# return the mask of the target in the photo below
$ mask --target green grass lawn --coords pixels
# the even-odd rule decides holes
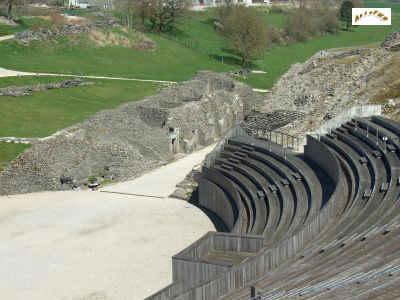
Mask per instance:
[[[86,45],[72,43],[66,40],[60,40],[56,42],[37,42],[28,47],[20,45],[13,41],[0,42],[0,66],[13,69],[43,72],[54,72],[58,73],[99,75],[135,77],[146,79],[153,79],[179,81],[188,79],[199,70],[227,71],[231,67],[222,65],[216,61],[211,59],[205,54],[185,47],[173,41],[154,35],[150,35],[157,43],[157,49],[153,51],[144,51],[117,46],[99,48]]]
[[[0,43],[0,66],[13,69],[29,71],[116,76],[138,77],[145,79],[171,80],[178,81],[189,79],[198,70],[226,71],[239,68],[238,59],[230,52],[228,43],[214,28],[212,11],[193,12],[181,22],[175,32],[166,36],[149,35],[157,44],[157,50],[147,52],[118,46],[98,48],[64,40],[60,40],[56,42],[39,42],[27,47],[11,41]],[[251,75],[246,82],[257,88],[270,88],[277,79],[294,63],[303,62],[316,52],[323,49],[357,46],[374,43],[382,41],[387,34],[399,28],[399,13],[393,12],[393,25],[389,27],[371,26],[361,26],[350,32],[341,31],[339,34],[313,38],[306,42],[291,44],[287,46],[274,46],[266,51],[265,55],[254,63],[253,68],[267,71],[265,75]],[[266,22],[276,26],[282,26],[286,14],[265,12]],[[377,5],[369,0],[368,5]],[[224,64],[221,63],[221,57],[224,57]]]
[[[364,0],[364,5],[365,7],[378,8],[392,8],[392,14],[395,13],[400,13],[400,2],[397,1],[397,2],[389,0],[384,0],[378,1],[380,0]]]
[[[126,102],[138,100],[148,95],[155,93],[160,86],[149,83],[103,80],[90,80],[93,85],[64,89],[57,89],[33,93],[31,96],[15,97],[0,96],[0,136],[35,137],[45,137],[63,128],[67,127],[84,119],[98,111],[115,107]],[[17,78],[13,79],[0,79],[0,86],[21,85],[40,83],[55,81],[55,78],[42,78],[38,79],[30,78]]]
[[[61,129],[72,125],[83,120],[98,111],[115,107],[126,102],[138,100],[148,95],[153,94],[159,89],[159,85],[148,83],[105,80],[90,80],[94,85],[65,89],[60,89],[37,92],[30,96],[18,97],[0,97],[0,136],[35,137],[42,137],[47,136]],[[61,81],[64,78],[50,78],[42,77],[38,78],[30,77],[23,77],[19,78],[6,78],[0,79],[0,87],[9,86],[20,86]],[[29,146],[18,144],[0,143],[0,171],[11,160],[17,156]]]

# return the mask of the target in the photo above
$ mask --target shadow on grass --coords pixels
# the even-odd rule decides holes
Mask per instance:
[[[213,59],[217,60],[217,61],[227,65],[234,66],[242,68],[246,68],[251,69],[256,67],[256,65],[255,64],[251,62],[249,63],[245,66],[242,65],[242,61],[239,57],[234,55],[234,54],[227,55],[215,54],[209,54],[209,57]]]

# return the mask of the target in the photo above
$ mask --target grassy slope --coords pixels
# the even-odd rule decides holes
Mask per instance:
[[[27,18],[25,17],[20,19],[19,22],[17,26],[12,26],[1,24],[0,25],[0,36],[8,35],[31,28],[33,27],[31,26],[47,26],[49,25],[49,21],[37,17]]]
[[[238,68],[237,61],[230,53],[228,43],[214,30],[210,12],[198,12],[189,16],[179,25],[177,34],[178,42],[159,36],[151,35],[158,45],[157,51],[146,52],[120,47],[95,48],[87,46],[83,47],[62,40],[57,43],[37,43],[31,47],[22,46],[10,41],[0,44],[0,66],[22,70],[82,74],[128,76],[151,79],[172,80],[184,80],[190,78],[197,70],[206,69],[218,71],[225,71]],[[329,35],[315,38],[303,43],[297,43],[287,46],[276,46],[268,50],[262,58],[256,61],[254,68],[268,71],[267,75],[253,75],[246,81],[251,85],[261,88],[270,88],[275,81],[294,63],[304,61],[317,51],[330,48],[356,46],[378,42],[388,33],[399,28],[399,16],[394,8],[393,27],[368,27],[364,26],[357,28],[352,32],[341,32],[337,35]],[[282,26],[284,15],[274,13],[265,15],[266,22],[275,26]],[[376,6],[376,1],[368,1],[367,6]],[[184,43],[189,43],[194,49],[185,48]],[[217,61],[224,55],[224,65]],[[210,59],[209,55],[217,59]]]
[[[139,100],[145,96],[152,94],[159,88],[156,84],[120,81],[95,80],[93,85],[67,89],[60,89],[34,93],[33,95],[22,97],[0,97],[0,136],[41,137],[49,135],[60,129],[64,128],[80,121],[100,110],[112,108],[129,101]],[[29,146],[16,144],[0,143],[0,170],[10,161],[27,148]],[[37,78],[28,77],[24,78],[6,78],[0,79],[0,87],[13,85],[18,86],[52,82],[62,80],[59,78]]]
[[[66,89],[57,89],[34,93],[30,96],[18,97],[8,97],[2,96],[0,99],[0,136],[39,137],[48,136],[56,131],[71,125],[82,120],[98,111],[115,107],[123,103],[140,99],[147,95],[152,94],[157,90],[158,86],[150,83],[144,83],[120,81],[95,80],[93,85]],[[4,79],[0,80],[0,85],[17,85],[32,84],[39,81],[44,82],[49,80],[54,81],[54,78],[49,79],[41,78],[41,80],[33,79],[17,78],[12,80],[8,79],[4,83]]]
[[[382,8],[386,7],[388,8],[392,8],[392,14],[395,13],[400,13],[400,2],[396,2],[389,0],[364,0],[364,3],[365,7],[378,8]]]
[[[284,74],[292,64],[305,61],[312,55],[321,50],[332,48],[359,46],[374,43],[381,42],[386,35],[395,30],[400,30],[400,4],[394,4],[384,0],[380,5],[374,1],[366,1],[366,6],[373,7],[384,7],[385,5],[393,8],[393,24],[391,27],[363,26],[356,28],[351,32],[342,31],[335,35],[328,35],[311,39],[306,42],[292,44],[288,46],[276,46],[268,49],[263,57],[255,62],[254,69],[259,69],[269,72],[264,75],[250,75],[246,82],[254,87],[263,88],[270,88],[282,74]],[[223,56],[225,65],[220,64],[220,67],[228,65],[232,68],[238,68],[237,63],[238,60],[231,54],[227,41],[217,33],[214,29],[211,12],[197,12],[190,15],[180,23],[174,36],[180,44],[189,44],[196,51],[210,55],[220,62]],[[278,13],[269,13],[264,12],[264,17],[267,24],[271,26],[282,27],[284,24],[285,15]]]
[[[29,47],[23,46],[11,41],[0,43],[0,66],[21,70],[78,74],[102,75],[136,77],[147,79],[172,80],[184,80],[190,78],[196,71],[206,69],[226,72],[229,68],[209,59],[207,55],[184,47],[174,42],[158,36],[151,36],[157,43],[157,50],[146,52],[138,50],[116,46],[112,47],[96,48],[88,46],[77,45],[64,41],[41,43],[35,43]]]

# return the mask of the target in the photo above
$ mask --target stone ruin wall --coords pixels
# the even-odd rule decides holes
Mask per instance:
[[[133,178],[157,167],[172,161],[179,155],[186,154],[218,141],[231,126],[241,121],[246,113],[262,99],[247,86],[235,81],[225,75],[208,72],[200,72],[194,79],[175,86],[163,89],[156,95],[148,97],[141,101],[127,103],[115,109],[102,111],[82,122],[66,129],[48,138],[40,140],[10,164],[0,175],[0,195],[43,191],[48,190],[63,190],[84,186],[90,176],[95,176],[101,180],[114,182]],[[173,135],[177,139],[172,143]]]

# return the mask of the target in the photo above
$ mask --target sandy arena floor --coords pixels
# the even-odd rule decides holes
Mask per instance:
[[[146,175],[137,180],[114,186],[109,190],[115,193],[83,191],[75,192],[50,192],[4,197],[0,197],[0,299],[17,300],[129,300],[142,299],[170,283],[171,279],[171,257],[203,235],[214,228],[208,218],[198,209],[183,201],[165,197],[184,176],[186,171],[201,161],[203,156],[212,148],[208,148]],[[141,195],[154,193],[161,198],[118,194],[120,185],[122,192],[136,193],[137,188]],[[167,182],[161,182],[163,178],[168,178]]]

